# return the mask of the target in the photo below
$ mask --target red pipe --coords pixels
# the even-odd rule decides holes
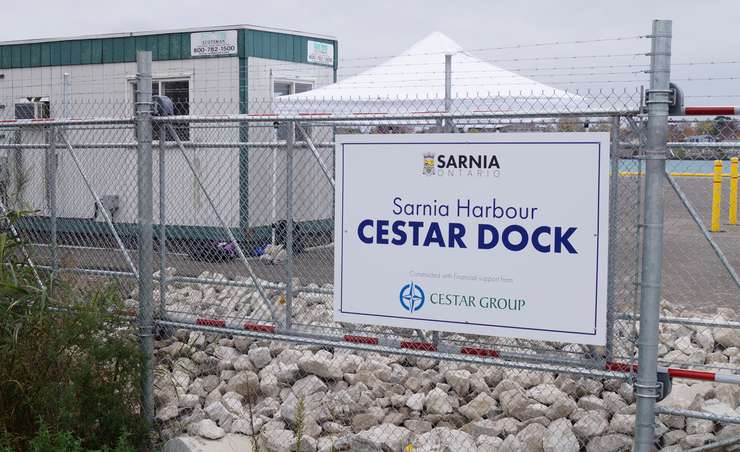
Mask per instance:
[[[735,115],[740,109],[734,106],[701,106],[697,107],[684,107],[684,115],[691,116],[708,115],[706,116],[719,115]]]

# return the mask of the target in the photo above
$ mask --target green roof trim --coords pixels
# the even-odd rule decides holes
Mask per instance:
[[[63,65],[99,64],[111,63],[135,62],[136,50],[151,50],[153,61],[190,59],[190,32],[171,33],[104,38],[97,38],[4,45],[0,45],[0,69],[58,66]],[[338,44],[335,40],[267,31],[248,29],[238,29],[239,57],[256,57],[310,64],[307,60],[307,43],[309,39],[334,45],[334,70],[337,66]],[[198,57],[201,58],[218,58],[222,56]]]

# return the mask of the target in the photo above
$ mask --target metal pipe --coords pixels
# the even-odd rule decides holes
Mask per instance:
[[[722,423],[731,423],[740,424],[740,416],[725,416],[712,413],[676,408],[661,406],[657,406],[655,410],[656,414],[663,414],[709,420]]]
[[[211,149],[234,148],[239,148],[245,146],[256,148],[283,148],[287,146],[286,141],[276,141],[274,142],[222,142],[200,143],[182,143],[185,148]],[[135,149],[138,145],[134,142],[128,143],[71,143],[77,149]],[[50,146],[45,143],[38,143],[34,144],[0,144],[0,149],[46,149]],[[318,143],[312,143],[314,147],[321,148],[334,148],[335,142],[320,142]],[[310,147],[307,143],[300,141],[296,141],[293,148],[306,148]],[[169,144],[165,143],[165,148],[177,148],[176,144]]]
[[[57,186],[57,167],[58,163],[56,147],[56,127],[50,127],[48,135],[49,137],[49,146],[47,154],[48,182],[50,226],[50,249],[52,260],[51,280],[54,281],[59,269],[57,218],[58,215],[57,210],[56,194]]]
[[[174,328],[185,328],[190,330],[225,335],[247,336],[263,340],[289,342],[297,344],[306,344],[314,346],[335,347],[371,352],[420,357],[475,364],[485,364],[512,368],[516,369],[577,375],[590,378],[619,379],[624,380],[629,378],[629,373],[617,371],[600,370],[570,366],[549,365],[540,363],[530,363],[519,361],[509,361],[500,358],[409,349],[391,347],[343,341],[343,337],[327,338],[323,339],[314,335],[306,335],[298,333],[294,330],[276,333],[271,333],[252,330],[197,325],[190,323],[159,320],[155,323]]]
[[[707,319],[684,317],[662,317],[659,319],[660,323],[702,326],[721,328],[736,328],[740,329],[740,321],[723,320],[713,319]],[[631,314],[623,314],[619,316],[619,320],[639,320],[639,316],[635,316]]]
[[[740,437],[734,437],[726,439],[711,443],[701,446],[685,450],[684,452],[698,452],[705,451],[716,450],[721,447],[723,448],[726,446],[732,445],[740,443]]]
[[[151,120],[152,104],[152,55],[150,51],[138,51],[137,56],[136,107],[136,125],[138,146],[137,153],[137,189],[139,272],[139,303],[138,326],[141,350],[144,357],[141,379],[141,413],[151,428],[153,424],[155,410],[153,388],[154,355],[153,338],[153,278],[153,238],[152,147],[152,124]]]
[[[665,20],[654,20],[652,30],[650,95],[647,103],[648,115],[646,161],[643,261],[641,288],[638,375],[635,385],[636,409],[634,448],[637,452],[652,452],[655,438],[655,404],[657,395],[657,362],[659,338],[659,307],[661,291],[661,274],[663,250],[663,178],[666,154],[668,107],[671,101],[669,88],[672,21]]]
[[[290,330],[292,326],[293,283],[293,259],[294,255],[293,236],[293,145],[295,130],[297,123],[289,122],[288,126],[286,158],[286,221],[285,242],[286,258],[285,262],[286,278],[286,286],[285,299],[286,303],[285,316],[285,328]]]
[[[159,291],[160,295],[159,306],[159,316],[164,315],[164,311],[166,306],[165,299],[167,285],[166,264],[166,208],[165,159],[165,145],[166,139],[162,136],[162,132],[160,128],[158,164],[159,194],[159,249],[160,253],[159,266]]]
[[[614,339],[613,337],[614,317],[616,305],[615,300],[615,283],[614,279],[615,257],[615,249],[617,237],[617,230],[618,214],[617,210],[618,202],[619,160],[619,132],[620,118],[616,116],[612,118],[612,123],[610,129],[610,157],[611,161],[610,176],[609,223],[608,260],[609,271],[607,285],[607,312],[606,357],[607,361],[612,361],[613,357]]]
[[[202,115],[198,116],[193,115],[160,117],[155,118],[155,122],[167,122],[171,123],[187,121],[194,123],[245,122],[281,122],[290,121],[313,122],[377,121],[402,120],[471,119],[509,119],[573,117],[583,118],[588,117],[633,116],[640,115],[640,110],[626,110],[558,111],[547,111],[531,113],[522,112],[512,113],[503,113],[494,110],[482,112],[458,113],[430,112],[422,112],[414,114],[401,114],[365,113],[335,115],[327,113],[288,115],[271,114],[263,115],[240,114],[217,116]]]
[[[731,225],[737,225],[738,195],[738,180],[740,177],[738,171],[739,160],[737,156],[730,159],[730,185],[729,202],[728,223]]]
[[[444,103],[445,113],[450,113],[452,105],[452,54],[445,54],[445,96]],[[447,118],[449,119],[445,119],[445,126],[444,131],[449,133],[453,132],[454,125],[451,119]]]

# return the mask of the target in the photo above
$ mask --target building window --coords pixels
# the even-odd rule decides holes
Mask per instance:
[[[313,87],[313,83],[289,81],[275,81],[273,85],[273,97],[278,97],[286,95],[304,93],[302,92],[310,91]],[[276,135],[277,140],[287,140],[288,134],[287,124],[282,124],[277,128]],[[304,125],[304,129],[310,137],[311,132],[309,126]],[[301,136],[299,132],[296,129],[294,137],[299,140]]]
[[[50,102],[48,97],[27,97],[25,98],[21,98],[15,105],[15,119],[46,119],[50,118]]]
[[[185,79],[154,79],[152,82],[152,96],[162,95],[169,97],[173,103],[175,115],[189,115],[189,80]],[[173,122],[172,125],[178,137],[182,141],[190,141],[190,126],[188,122]],[[159,140],[159,131],[157,127],[152,130],[154,140]],[[175,139],[168,131],[166,141],[175,141]],[[134,82],[134,98],[136,100],[136,91]]]

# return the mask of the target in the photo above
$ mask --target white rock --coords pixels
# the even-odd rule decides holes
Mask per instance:
[[[710,420],[691,418],[686,419],[686,431],[688,435],[702,434],[706,433],[710,433],[714,431],[714,422]]]
[[[469,403],[459,408],[459,412],[471,421],[479,419],[488,414],[491,410],[497,408],[497,401],[488,395],[489,394],[482,392]]]
[[[410,396],[406,401],[405,405],[411,409],[416,411],[420,411],[423,409],[425,396],[421,393],[417,393]]]
[[[226,346],[220,346],[220,345],[215,348],[214,353],[215,357],[222,361],[232,362],[238,359],[241,355],[235,348]]]
[[[686,432],[682,430],[673,430],[664,434],[662,437],[663,444],[666,446],[670,446],[678,443],[682,440],[687,436]]]
[[[221,401],[216,401],[206,406],[205,411],[209,418],[220,425],[224,425],[228,419],[232,418],[233,416]]]
[[[439,388],[435,388],[426,395],[424,402],[424,406],[429,413],[436,414],[444,414],[451,413],[453,409],[448,396],[446,392]]]
[[[671,393],[664,399],[658,403],[660,406],[673,407],[673,408],[688,409],[694,400],[698,393],[696,385],[692,386],[682,383],[673,383]]]
[[[717,415],[724,416],[733,417],[738,415],[732,407],[726,403],[721,402],[716,399],[711,399],[704,402],[703,410]]]
[[[606,406],[605,401],[597,397],[589,395],[590,396],[585,396],[580,398],[577,403],[578,407],[582,408],[586,410],[606,410]]]
[[[431,422],[425,420],[413,419],[409,419],[403,422],[403,426],[413,432],[417,434],[421,434],[426,433],[431,431],[433,426]]]
[[[226,390],[236,392],[244,396],[251,397],[255,396],[259,389],[259,378],[254,372],[248,371],[243,371],[234,375],[228,382],[226,386]]]
[[[680,445],[685,448],[693,448],[701,446],[715,441],[716,439],[715,435],[708,433],[700,433],[696,434],[690,434],[685,437],[681,440]]]
[[[234,370],[238,372],[241,371],[247,370],[251,371],[255,371],[256,369],[254,365],[250,359],[247,355],[240,355],[233,363]]]
[[[351,445],[349,449],[354,452],[402,451],[409,442],[412,432],[408,429],[391,424],[382,424],[354,435],[351,439]]]
[[[544,384],[538,385],[527,390],[527,395],[533,399],[545,405],[551,405],[563,397],[567,397],[567,395],[556,386],[548,383],[549,384]]]
[[[635,421],[636,415],[620,414],[614,414],[610,422],[609,427],[609,431],[615,433],[621,433],[631,435],[634,433]]]
[[[545,414],[549,419],[554,420],[560,418],[564,418],[569,416],[577,409],[577,405],[575,401],[569,396],[565,395],[559,399],[549,406]]]
[[[178,416],[179,412],[178,405],[176,404],[167,404],[158,409],[156,415],[156,419],[161,422],[165,422],[174,418]]]
[[[225,431],[221,428],[217,426],[215,422],[210,419],[205,419],[195,423],[193,423],[188,426],[188,433],[192,435],[197,435],[209,439],[217,439],[225,437]]]
[[[223,438],[216,440],[207,440],[199,437],[191,436],[182,436],[171,439],[164,444],[161,452],[231,452],[235,451],[244,452],[254,452],[251,438],[242,435],[230,434],[226,434]]]
[[[414,449],[421,452],[425,451],[446,452],[473,451],[478,450],[476,442],[473,437],[463,431],[450,429],[441,427],[437,427],[427,433],[420,435],[414,444]],[[390,449],[395,451],[400,449]]]
[[[715,341],[714,336],[711,329],[707,328],[700,328],[695,334],[694,338],[697,344],[699,344],[704,351],[708,353],[712,352],[715,345]]]
[[[714,340],[719,344],[726,348],[733,347],[740,347],[740,335],[736,329],[730,328],[717,328],[714,332]]]
[[[515,435],[508,435],[505,439],[500,448],[501,451],[523,451],[523,446],[521,442],[517,438]]]
[[[544,452],[576,452],[580,451],[580,445],[578,440],[573,432],[571,422],[567,419],[557,419],[548,426],[543,438],[543,446]]]
[[[610,434],[594,438],[589,441],[586,448],[587,452],[621,452],[631,450],[633,440],[630,436],[619,434]]]
[[[468,394],[470,387],[470,372],[466,370],[450,370],[445,373],[445,380],[459,396],[464,396]]]
[[[334,364],[332,359],[322,355],[318,355],[311,356],[305,356],[298,360],[297,366],[300,370],[308,374],[316,375],[323,378],[332,379],[338,379],[342,378],[343,373],[340,366]]]
[[[475,440],[478,446],[477,452],[494,452],[503,451],[502,446],[504,441],[501,438],[483,435],[482,435]]]
[[[601,435],[605,432],[609,425],[603,413],[599,411],[587,411],[585,415],[577,421],[573,427],[573,429],[577,436],[582,439],[589,439],[595,436]]]
[[[506,417],[508,418],[496,419],[498,420],[484,419],[467,424],[461,429],[476,438],[482,435],[491,436],[506,436],[518,432],[522,426],[521,422],[514,418]]]
[[[249,350],[248,355],[249,358],[257,369],[261,369],[266,366],[271,362],[272,358],[270,354],[269,348],[265,347],[254,347]]]
[[[266,452],[293,452],[296,445],[296,439],[294,433],[289,430],[269,430],[260,434],[260,438],[262,446]]]
[[[186,394],[178,398],[178,406],[184,408],[194,408],[195,406],[199,406],[200,402],[200,397],[195,394]]]
[[[304,397],[319,392],[324,392],[328,389],[325,383],[320,379],[314,375],[309,375],[295,382],[292,387],[292,392],[298,397]]]
[[[543,452],[543,438],[547,429],[546,427],[538,423],[527,425],[527,426],[517,433],[516,437],[522,444],[525,450],[533,452]]]

